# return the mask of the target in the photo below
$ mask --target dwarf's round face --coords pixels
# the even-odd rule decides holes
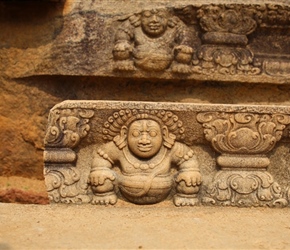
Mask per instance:
[[[164,33],[167,28],[168,22],[168,15],[165,11],[159,10],[160,11],[154,10],[150,11],[144,11],[142,12],[141,21],[141,25],[143,32],[149,36],[154,37],[160,37]]]
[[[142,158],[150,158],[157,154],[161,148],[163,141],[161,129],[158,123],[153,120],[147,120],[138,120],[133,122],[129,128],[127,140],[128,140],[128,146],[131,152],[136,156]]]

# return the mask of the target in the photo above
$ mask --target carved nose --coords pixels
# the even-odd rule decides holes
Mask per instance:
[[[145,133],[143,133],[139,141],[139,143],[144,144],[149,144],[150,142],[149,138],[148,140],[148,135]]]
[[[158,20],[157,16],[155,14],[154,16],[153,14],[152,19],[153,22],[157,22]]]

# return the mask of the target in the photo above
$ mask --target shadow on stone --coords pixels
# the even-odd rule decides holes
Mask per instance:
[[[52,2],[20,1],[5,1],[0,3],[0,28],[1,32],[0,37],[0,48],[9,48],[13,47],[23,49],[30,48],[34,48],[48,43],[55,39],[56,37],[61,31],[63,27],[63,19],[62,14],[64,3],[62,2]]]

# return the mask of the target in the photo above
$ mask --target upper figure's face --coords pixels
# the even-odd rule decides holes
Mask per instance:
[[[150,158],[157,154],[162,146],[163,140],[161,130],[159,124],[153,120],[147,120],[138,120],[133,122],[129,128],[128,135],[128,146],[131,152],[136,156],[142,158]]]
[[[158,10],[153,10],[149,11],[147,10],[142,12],[141,21],[141,25],[143,32],[149,36],[154,38],[159,37],[164,33],[167,27],[168,23],[168,15],[166,11]]]

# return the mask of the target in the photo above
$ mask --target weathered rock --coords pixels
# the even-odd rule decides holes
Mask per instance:
[[[0,176],[0,202],[20,203],[29,204],[29,203],[38,204],[48,204],[49,200],[47,194],[43,181],[30,178],[16,177],[6,177]]]
[[[251,1],[195,1],[195,3],[184,1],[175,2],[165,1],[151,3],[139,2],[122,4],[122,9],[114,8],[119,2],[86,1],[86,3],[69,0],[64,2],[39,4],[21,3],[16,8],[15,4],[6,2],[1,4],[2,18],[1,59],[2,63],[1,74],[10,77],[22,77],[36,75],[89,75],[123,77],[169,79],[182,79],[249,82],[254,83],[265,83],[288,84],[290,72],[289,59],[289,24],[290,8],[287,1],[255,1],[254,5]],[[159,34],[146,34],[143,23],[145,10],[149,13],[156,9],[157,4],[159,13],[163,12],[164,28]],[[37,14],[29,15],[33,9]],[[149,45],[150,38],[155,45]],[[14,32],[18,33],[17,37],[13,36]]]
[[[289,78],[290,73],[289,52],[290,9],[288,0],[250,1],[217,0],[207,1],[167,1],[152,2],[146,1],[122,2],[122,8],[115,8],[120,5],[120,1],[68,1],[5,1],[0,3],[0,138],[0,176],[21,176],[32,178],[43,179],[43,165],[42,161],[44,146],[43,142],[49,110],[57,103],[67,99],[84,100],[107,100],[160,101],[197,103],[290,105]],[[281,142],[269,154],[271,161],[269,169],[274,178],[285,188],[288,184],[288,143]],[[170,21],[164,32],[143,41],[141,36],[147,33],[140,29],[141,16],[146,14],[145,10],[151,13],[163,12],[168,13],[162,18]],[[130,45],[127,52],[121,50],[128,45],[117,46],[124,30],[133,38],[126,42]],[[147,45],[151,38],[158,49],[163,44],[170,44],[165,54],[154,51],[155,45]],[[135,43],[140,40],[146,51],[153,51],[146,55],[135,51],[141,49]],[[219,22],[216,26],[212,15],[214,11]],[[210,158],[206,158],[206,162],[210,165]],[[212,171],[207,168],[206,173]]]
[[[155,82],[152,80],[134,80],[118,78],[74,77],[59,77],[39,76],[15,80],[1,79],[0,88],[1,139],[0,162],[1,166],[0,171],[2,176],[11,176],[15,175],[27,177],[35,177],[39,179],[43,178],[42,172],[43,166],[43,143],[49,110],[57,103],[67,99],[86,100],[125,100],[162,101],[169,101],[195,103],[227,103],[236,104],[240,103],[249,104],[259,104],[290,105],[290,90],[288,86],[259,85],[251,86],[247,84],[207,82],[203,83],[186,81],[167,81]]]

